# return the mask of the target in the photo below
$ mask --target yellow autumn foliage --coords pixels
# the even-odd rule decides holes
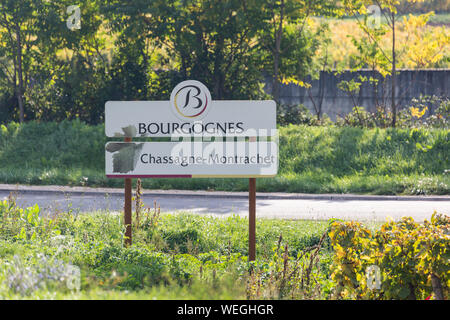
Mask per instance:
[[[423,110],[419,110],[421,109],[417,107],[412,107],[410,108],[411,114],[412,116],[417,118],[420,119],[425,114],[428,109],[428,107],[423,108]]]

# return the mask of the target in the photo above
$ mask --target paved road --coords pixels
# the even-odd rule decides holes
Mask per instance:
[[[264,218],[301,219],[326,220],[332,218],[338,218],[348,220],[372,220],[385,221],[388,216],[396,220],[404,216],[411,216],[418,221],[429,219],[434,211],[436,211],[450,215],[450,197],[434,197],[430,199],[423,199],[411,197],[376,197],[329,195],[258,194],[257,205],[257,217]],[[74,189],[45,189],[32,189],[24,187],[16,191],[17,201],[20,205],[27,206],[38,204],[46,212],[64,211],[70,208],[76,212],[87,212],[99,210],[106,211],[121,211],[123,207],[123,197],[120,190],[114,190]],[[212,214],[220,216],[226,216],[232,214],[246,216],[248,212],[248,201],[245,193],[224,193],[177,191],[151,191],[150,195],[144,193],[143,199],[146,206],[152,207],[155,200],[163,212],[192,212],[200,214]],[[0,199],[6,199],[10,193],[10,189],[0,186]]]

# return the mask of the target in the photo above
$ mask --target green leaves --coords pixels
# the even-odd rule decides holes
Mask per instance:
[[[423,151],[424,152],[428,152],[429,149],[430,151],[433,147],[432,145],[428,145],[422,146],[422,143],[421,145],[418,141],[416,144],[416,148],[419,150]]]
[[[398,297],[400,297],[402,299],[406,299],[410,294],[410,290],[409,288],[405,286],[400,286],[402,287],[399,287],[397,291]]]
[[[37,204],[31,207],[25,208],[17,208],[15,201],[10,199],[11,200],[0,201],[0,236],[9,236],[15,239],[25,241],[29,241],[37,243],[59,233],[58,232],[52,220],[46,217],[42,217],[40,208]]]

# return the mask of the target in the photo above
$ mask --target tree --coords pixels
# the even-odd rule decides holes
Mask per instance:
[[[382,59],[388,61],[391,68],[389,73],[391,78],[391,98],[392,120],[392,126],[396,127],[397,117],[396,88],[396,73],[397,69],[396,52],[396,38],[397,8],[402,1],[403,4],[410,3],[422,2],[425,0],[405,0],[401,1],[397,0],[344,0],[343,3],[344,7],[349,15],[355,16],[361,29],[363,30],[367,37],[367,40],[371,42],[379,52],[383,55]],[[380,45],[379,40],[379,27],[371,28],[368,24],[368,16],[370,13],[367,9],[374,4],[377,5],[382,16],[378,17],[380,26],[381,26],[381,18],[384,18],[385,24],[390,30],[392,34],[391,41],[391,50],[390,54],[384,51]],[[358,18],[362,14],[363,19]]]
[[[109,93],[107,84],[110,78],[109,67],[109,61],[106,50],[106,38],[102,33],[104,20],[99,13],[99,4],[104,0],[81,0],[77,2],[81,21],[80,28],[70,28],[70,23],[76,25],[77,21],[72,19],[75,9],[69,10],[74,2],[70,0],[61,0],[56,2],[43,2],[45,7],[42,11],[41,18],[36,26],[39,33],[39,46],[40,50],[39,63],[33,65],[33,82],[28,89],[27,100],[29,111],[35,119],[47,120],[80,119],[89,123],[97,123],[103,119],[104,105]]]
[[[35,42],[37,41],[35,23],[39,17],[37,9],[41,1],[24,0],[20,1],[10,0],[5,0],[0,3],[0,41],[2,45],[0,47],[0,57],[2,73],[6,76],[8,82],[12,87],[16,97],[19,110],[19,121],[23,122],[25,117],[24,96],[28,79],[28,72],[30,67],[32,52],[36,52]]]
[[[151,39],[153,46],[162,50],[175,62],[173,66],[179,70],[183,79],[194,78],[203,82],[211,88],[215,99],[236,99],[257,97],[260,91],[260,71],[256,53],[257,44],[255,40],[257,31],[262,27],[261,5],[259,0],[233,0],[229,1],[211,0],[171,0],[167,1],[159,0],[150,2],[141,0],[139,1],[115,1],[104,9],[112,16],[112,24],[116,30],[122,26],[123,32],[132,32],[142,39]]]
[[[308,0],[267,0],[267,4],[263,6],[265,21],[265,26],[261,30],[259,35],[262,48],[268,53],[265,58],[266,62],[266,71],[270,69],[272,76],[272,95],[275,101],[279,103],[279,83],[288,78],[295,82],[304,77],[307,73],[306,69],[311,62],[311,58],[317,43],[313,44],[311,42],[315,36],[308,30],[308,25],[309,19],[313,16],[333,16],[338,15],[338,10],[336,1],[330,0],[322,0],[318,1]]]
[[[22,123],[26,118],[55,119],[65,119],[81,114],[79,103],[74,103],[73,98],[85,94],[86,90],[80,90],[82,85],[91,90],[100,82],[86,77],[90,74],[101,75],[100,70],[95,70],[96,61],[103,58],[99,52],[102,44],[96,33],[102,21],[98,15],[98,1],[92,1],[83,0],[78,2],[82,12],[83,25],[80,30],[69,30],[67,24],[69,16],[67,9],[73,2],[69,0],[52,1],[38,0],[2,0],[0,6],[0,73],[4,75],[9,87],[14,93],[19,111],[18,119]],[[86,108],[87,117],[96,115],[91,108]],[[95,92],[88,96],[96,96]],[[78,79],[74,80],[77,75]]]
[[[450,44],[450,34],[447,32],[446,27],[441,27],[427,28],[427,24],[429,20],[434,14],[434,11],[417,16],[410,15],[407,17],[403,17],[402,25],[407,34],[407,41],[404,47],[404,54],[406,54],[406,67],[413,68],[437,68],[445,66],[445,62],[449,60]]]

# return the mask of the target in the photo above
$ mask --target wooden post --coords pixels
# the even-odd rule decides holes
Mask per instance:
[[[124,181],[124,197],[125,195],[124,204],[124,224],[126,229],[125,230],[125,246],[130,246],[132,243],[132,179],[130,178],[125,178]],[[131,138],[127,137],[126,136],[125,141],[126,142],[131,142],[132,140]]]

